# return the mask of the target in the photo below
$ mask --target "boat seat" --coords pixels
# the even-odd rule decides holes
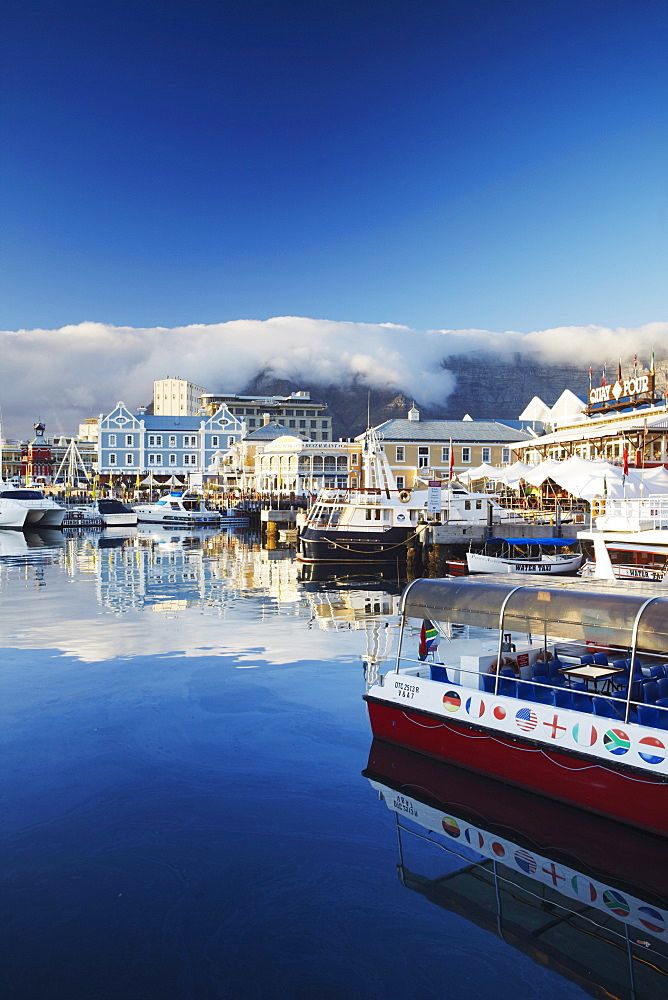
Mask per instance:
[[[571,692],[566,688],[558,688],[552,692],[552,703],[555,708],[573,709],[573,701]]]
[[[648,667],[644,668],[643,675],[649,679],[657,680],[665,677],[664,665],[655,664]]]
[[[623,713],[608,699],[595,698],[593,701],[593,710],[594,714],[600,717],[609,718],[621,721],[623,718]]]
[[[594,659],[593,655],[589,654],[585,654],[580,657],[580,663],[584,665],[590,664],[594,664]]]
[[[552,703],[552,690],[548,688],[543,688],[534,683],[533,688],[533,700],[539,703],[548,705]]]
[[[661,677],[656,681],[658,690],[658,700],[668,698],[668,677]]]
[[[600,651],[595,653],[593,659],[594,664],[608,666],[608,657],[604,652]]]
[[[658,728],[668,729],[668,698],[660,698],[656,704],[656,708],[658,716],[658,720],[657,724]],[[663,708],[663,712],[659,710]]]
[[[660,716],[662,715],[659,709],[653,705],[638,705],[637,707],[638,717],[640,724],[646,726],[656,728],[662,728],[660,724],[661,722]]]
[[[495,675],[485,674],[481,674],[482,678],[483,690],[488,693],[495,693],[495,687],[496,679]]]
[[[509,697],[517,697],[517,681],[508,677],[500,676],[498,692],[501,696]]]
[[[527,680],[519,680],[516,682],[517,686],[517,696],[521,699],[530,701],[534,700],[533,695],[533,691],[534,687],[532,682]]]
[[[438,681],[446,683],[450,683],[448,676],[446,667],[444,665],[435,663],[430,663],[430,676],[432,680]]]
[[[576,691],[572,691],[573,708],[577,711],[591,713],[592,711],[592,698],[587,693]]]

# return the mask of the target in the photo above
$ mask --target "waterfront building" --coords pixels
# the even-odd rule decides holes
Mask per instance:
[[[244,433],[245,423],[222,406],[211,416],[201,413],[196,416],[166,415],[148,415],[144,407],[140,407],[137,414],[132,414],[123,402],[119,402],[109,414],[99,417],[98,444],[98,472],[105,475],[132,475],[150,472],[159,475],[201,475],[216,463]]]
[[[210,414],[223,405],[227,407],[231,413],[244,420],[250,433],[270,422],[279,424],[302,439],[325,441],[332,441],[332,430],[331,417],[326,412],[327,404],[312,400],[308,391],[301,390],[286,396],[241,396],[233,394],[218,394],[203,392],[200,401],[206,413]]]
[[[302,437],[277,422],[268,420],[262,426],[248,433],[233,446],[219,469],[220,481],[230,489],[236,488],[243,492],[253,492],[303,495],[313,493],[324,486],[343,489],[350,485],[357,487],[361,448],[355,441],[317,441]]]
[[[476,420],[466,417],[462,420],[421,420],[419,410],[413,405],[406,419],[391,419],[373,428],[379,438],[396,481],[397,490],[419,487],[427,478],[448,479],[452,467],[453,476],[484,463],[492,465],[505,465],[517,460],[518,439],[522,442],[535,439],[533,435],[496,420]],[[360,448],[365,435],[358,435],[355,440]]]
[[[618,377],[614,383],[592,388],[586,401],[569,394],[580,405],[563,406],[568,389],[553,407],[548,407],[535,397],[521,416],[526,417],[528,409],[543,413],[544,425],[548,432],[529,440],[513,442],[512,447],[524,463],[535,464],[548,458],[564,460],[574,456],[589,460],[603,460],[622,465],[625,452],[628,465],[649,467],[668,464],[668,398],[656,394],[654,373],[645,374],[635,374],[629,378]]]

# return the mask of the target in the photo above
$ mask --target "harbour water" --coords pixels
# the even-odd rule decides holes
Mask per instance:
[[[401,581],[391,569],[383,581],[339,567],[331,578],[295,564],[291,550],[263,551],[255,538],[229,532],[140,528],[66,537],[59,533],[0,533],[2,793],[1,838],[4,876],[0,970],[3,997],[19,1000],[141,1000],[243,998],[347,1000],[355,998],[576,998],[609,994],[650,1000],[668,980],[658,967],[665,952],[657,900],[651,899],[654,929],[607,911],[602,932],[588,912],[576,966],[563,958],[574,948],[568,904],[549,896],[544,882],[510,889],[508,906],[515,906],[521,887],[532,913],[551,912],[549,948],[544,921],[529,928],[532,946],[520,942],[518,912],[512,911],[512,933],[504,932],[498,885],[483,895],[465,881],[478,864],[486,878],[498,875],[478,841],[458,835],[470,827],[451,817],[434,831],[415,822],[409,831],[411,860],[397,828],[414,820],[421,801],[395,795],[390,772],[415,763],[385,758],[389,785],[364,775],[372,744],[363,696],[369,672],[393,656]],[[584,904],[576,896],[570,903],[581,915]],[[454,892],[438,895],[446,879]]]

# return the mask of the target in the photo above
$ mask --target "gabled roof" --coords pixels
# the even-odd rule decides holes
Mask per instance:
[[[283,426],[274,421],[272,421],[246,434],[243,440],[253,442],[272,441],[282,436],[287,435],[298,437],[296,433],[287,429]]]
[[[391,419],[377,426],[374,430],[386,441],[420,442],[424,441],[441,442],[448,444],[450,440],[454,442],[489,443],[501,443],[517,441],[524,438],[529,439],[532,435],[517,430],[497,421],[489,420],[428,420],[410,421],[406,419]],[[364,435],[359,435],[355,440],[361,440]]]

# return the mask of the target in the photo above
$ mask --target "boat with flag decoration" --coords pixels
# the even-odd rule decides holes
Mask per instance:
[[[365,694],[373,736],[664,836],[668,833],[668,591],[649,596],[641,586],[600,587],[560,578],[547,585],[527,579],[517,586],[502,577],[414,580],[402,594],[399,644],[394,670],[376,677]],[[442,632],[451,624],[470,627],[468,638],[443,641],[427,650],[421,638],[433,627]]]

